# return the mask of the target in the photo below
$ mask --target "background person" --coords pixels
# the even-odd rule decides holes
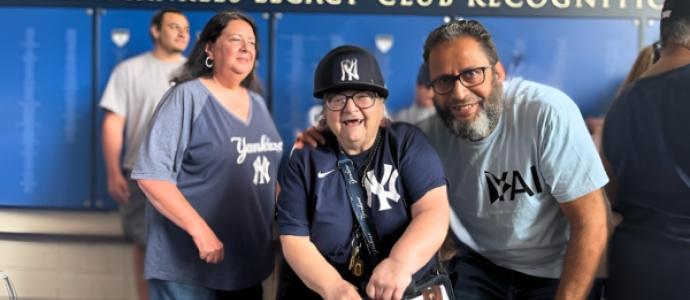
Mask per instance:
[[[415,124],[433,115],[436,111],[433,102],[433,91],[430,85],[430,82],[427,65],[423,63],[420,65],[416,80],[415,95],[414,102],[411,106],[400,111],[395,117],[395,121],[404,122],[411,124]]]
[[[205,26],[181,74],[174,79],[178,84],[165,95],[152,121],[150,131],[142,147],[132,174],[150,200],[147,212],[149,250],[146,257],[146,274],[153,299],[262,299],[261,282],[268,277],[274,267],[271,226],[274,215],[277,170],[282,152],[282,143],[262,97],[256,91],[255,67],[258,50],[256,25],[245,15],[234,11],[217,13]]]
[[[148,289],[143,276],[146,239],[144,216],[146,197],[133,180],[128,179],[149,122],[161,98],[171,85],[172,74],[187,60],[182,54],[189,42],[189,22],[180,10],[168,9],[159,11],[153,16],[149,30],[153,43],[153,50],[123,61],[112,72],[99,106],[105,111],[102,127],[102,139],[107,178],[108,193],[118,202],[125,237],[135,243],[134,252],[134,268],[139,298],[147,299]],[[124,148],[124,158],[121,165],[120,159]]]
[[[611,300],[662,299],[687,299],[690,294],[690,287],[687,283],[690,276],[690,203],[690,137],[686,120],[690,114],[690,9],[690,1],[667,0],[662,8],[660,31],[662,49],[659,60],[637,80],[629,85],[614,102],[606,117],[603,139],[603,151],[608,163],[612,183],[606,188],[614,210],[622,216],[622,221],[615,229],[609,250],[609,276],[606,289],[606,298]]]

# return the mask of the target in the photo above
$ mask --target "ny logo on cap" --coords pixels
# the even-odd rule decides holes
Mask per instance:
[[[358,80],[359,80],[358,70],[357,63],[357,59],[345,59],[340,62],[341,69],[341,81],[345,81],[346,76],[347,74],[347,81]]]

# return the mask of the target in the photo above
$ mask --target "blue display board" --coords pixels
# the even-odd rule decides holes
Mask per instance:
[[[102,112],[96,107],[112,69],[123,60],[152,48],[148,31],[154,8],[138,9],[124,8],[110,9],[18,7],[0,7],[0,33],[4,37],[0,53],[0,110],[4,115],[0,120],[0,164],[3,168],[0,178],[0,206],[107,209],[116,207],[107,195],[100,136]],[[312,96],[313,73],[320,58],[332,48],[345,44],[355,44],[371,50],[379,61],[390,92],[386,105],[391,115],[413,101],[416,74],[422,59],[422,46],[428,32],[443,22],[442,16],[308,13],[277,13],[272,24],[267,14],[251,13],[258,26],[261,47],[258,73],[270,91],[269,105],[288,152],[296,133],[309,126],[320,104]],[[479,17],[494,36],[500,57],[510,76],[519,76],[560,88],[574,99],[585,116],[599,115],[604,112],[633,62],[640,44],[646,45],[658,40],[658,19],[612,18],[571,18]],[[192,34],[189,51],[202,27],[214,13],[210,11],[191,11],[186,13],[190,21]]]
[[[276,30],[277,63],[275,67],[275,104],[274,117],[288,148],[297,133],[311,124],[313,112],[320,104],[312,98],[313,74],[319,59],[330,49],[346,43],[352,43],[371,50],[379,61],[390,92],[387,108],[392,113],[411,103],[417,69],[422,60],[422,45],[428,33],[443,21],[438,17],[365,15],[361,16],[343,15],[310,14],[285,14],[277,21]],[[588,18],[577,19],[484,17],[479,19],[493,35],[501,60],[506,67],[510,76],[522,77],[559,88],[572,97],[586,116],[602,114],[612,99],[637,52],[637,25],[633,19],[621,19],[607,20]],[[382,51],[381,45],[391,44],[390,50]],[[330,26],[314,26],[314,24],[327,24]]]
[[[369,50],[374,54],[379,62],[385,80],[390,92],[386,107],[393,112],[413,102],[416,75],[422,60],[422,46],[428,32],[443,23],[443,17],[415,16],[350,15],[286,13],[276,21],[275,62],[274,69],[273,116],[282,138],[288,154],[297,133],[310,125],[313,114],[321,105],[312,97],[314,72],[320,59],[331,49],[344,44],[354,44]]]
[[[500,58],[507,70],[509,76],[516,76],[535,81],[559,88],[571,97],[577,104],[585,117],[602,115],[608,106],[633,62],[638,50],[637,25],[633,19],[613,19],[609,20],[588,18],[579,19],[547,18],[530,19],[526,18],[478,18],[492,34],[499,52]]]
[[[98,82],[98,94],[97,105],[108,81],[110,74],[117,64],[126,59],[151,50],[153,46],[149,33],[150,23],[155,10],[110,9],[99,10],[100,23],[99,30],[100,41],[99,47]],[[116,206],[115,202],[108,196],[104,162],[102,154],[101,131],[102,111],[98,110],[97,127],[96,195],[94,203],[96,207],[112,208]],[[207,21],[216,13],[208,12],[193,11],[185,12],[190,24],[190,43],[184,55],[188,55]],[[266,48],[269,42],[268,33],[268,15],[258,13],[248,14],[256,22],[259,35],[259,44]],[[258,65],[258,73],[262,80],[268,77],[268,64],[263,62],[266,55],[262,53]]]
[[[3,170],[0,176],[0,205],[5,206],[82,208],[89,205],[92,188],[92,104],[91,100],[92,74],[91,69],[92,61],[92,19],[91,10],[82,8],[62,9],[46,9],[0,8],[0,35],[4,38],[0,50],[0,112],[4,115],[0,119],[0,165]]]
[[[644,26],[644,34],[643,47],[652,44],[660,39],[660,19],[647,19],[645,23],[640,24],[640,26]]]

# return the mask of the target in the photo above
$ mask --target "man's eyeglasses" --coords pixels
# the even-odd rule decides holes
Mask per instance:
[[[444,75],[434,80],[430,84],[436,94],[443,95],[450,93],[454,89],[455,85],[455,81],[460,81],[461,84],[467,88],[470,88],[482,84],[485,80],[485,73],[486,69],[492,68],[492,65],[488,65],[486,66],[482,66],[470,69],[462,72],[457,75]]]
[[[361,109],[365,109],[373,106],[378,95],[373,92],[364,91],[366,92],[358,92],[351,95],[348,95],[340,93],[328,93],[324,95],[324,100],[327,108],[332,111],[340,111],[344,109],[346,105],[348,100],[351,99],[356,106]]]

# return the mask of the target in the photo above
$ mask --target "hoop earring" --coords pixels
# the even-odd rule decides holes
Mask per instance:
[[[213,59],[209,58],[211,57],[206,57],[205,62],[205,66],[210,69],[213,67]]]

